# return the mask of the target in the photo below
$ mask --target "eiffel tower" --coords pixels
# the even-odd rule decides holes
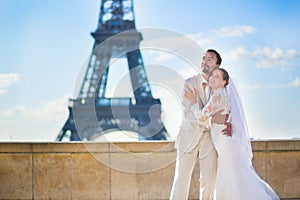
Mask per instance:
[[[168,134],[161,120],[161,103],[159,99],[154,99],[152,95],[151,91],[139,46],[142,39],[141,33],[136,30],[133,6],[133,0],[102,0],[100,10],[98,28],[91,34],[95,40],[93,48],[79,93],[76,99],[70,99],[69,112],[69,116],[62,129],[56,139],[58,141],[80,141],[84,140],[89,141],[93,141],[103,135],[115,130],[122,130],[136,132],[139,140],[165,140]],[[134,98],[127,97],[111,98],[106,98],[106,89],[109,71],[110,59],[121,58],[127,58],[132,88],[134,94]]]

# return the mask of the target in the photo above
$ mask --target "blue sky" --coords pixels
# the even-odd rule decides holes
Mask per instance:
[[[220,2],[214,1],[191,0],[185,1],[159,0],[134,0],[136,24],[138,29],[153,27],[172,30],[191,38],[205,49],[214,48],[220,52],[223,58],[222,64],[239,83],[247,116],[251,136],[255,138],[292,138],[300,137],[300,66],[299,62],[300,44],[299,34],[300,6],[300,1],[294,0],[262,0],[242,1],[232,0]],[[90,53],[94,42],[89,33],[96,29],[99,14],[100,0],[0,0],[0,7],[0,140],[34,140],[53,141],[63,125],[68,116],[67,107],[68,103],[67,99],[72,97],[79,72],[83,63]],[[167,129],[171,132],[172,137],[177,134],[180,115],[176,115],[176,119],[169,114],[175,105],[166,100],[162,102],[166,108]],[[162,59],[163,55],[159,55],[153,60],[168,64],[174,70],[186,78],[194,74],[193,70],[173,60]],[[153,95],[160,98],[161,91],[153,89]],[[148,55],[144,55],[144,63],[150,62]]]

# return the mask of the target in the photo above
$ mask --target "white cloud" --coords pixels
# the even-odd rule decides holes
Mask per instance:
[[[233,49],[226,55],[225,56],[227,60],[240,63],[252,61],[256,63],[255,64],[256,68],[261,69],[274,68],[278,68],[282,70],[282,71],[291,70],[293,69],[291,62],[294,59],[299,55],[295,49],[289,49],[285,51],[279,48],[272,48],[267,46],[265,47],[257,47],[252,51],[250,51],[245,48],[241,46],[234,49]]]
[[[9,134],[3,135],[5,136],[0,135],[0,140],[13,140],[17,141],[21,140],[32,141],[32,140],[39,141],[54,141],[55,137],[57,136],[63,125],[66,121],[68,116],[68,98],[71,95],[67,95],[62,98],[43,103],[34,107],[30,107],[26,105],[18,105],[12,108],[0,112],[0,133],[4,130]]]
[[[263,85],[256,83],[258,84],[255,84],[247,86],[242,87],[242,89],[247,90],[256,90],[267,89],[271,89],[286,88],[290,86],[288,85],[278,85],[280,84],[274,85]]]
[[[15,118],[27,120],[32,120],[37,122],[41,122],[52,123],[61,122],[64,118],[66,114],[68,103],[68,97],[70,97],[70,95],[62,97],[64,98],[53,100],[54,101],[45,102],[42,104],[36,107],[32,108],[25,105],[16,105],[16,106],[12,108],[2,112],[2,118],[9,119],[13,119]]]
[[[254,85],[246,86],[242,87],[242,89],[247,90],[257,90],[262,89],[262,86],[259,84],[252,84]]]
[[[5,92],[6,94],[6,90],[2,89],[0,89],[0,95],[4,94]]]
[[[249,35],[255,33],[257,29],[255,27],[251,26],[236,26],[238,25],[231,27],[223,27],[217,30],[213,30],[214,33],[219,37],[225,38],[226,37],[244,37],[245,35]]]
[[[245,60],[246,59],[251,59],[252,56],[250,51],[249,53],[244,47],[240,46],[241,47],[238,47],[232,50],[226,55],[225,56],[227,60],[235,61],[236,62],[241,62]]]
[[[188,37],[195,41],[195,42],[201,46],[204,46],[212,43],[213,42],[212,39],[204,37],[202,33],[197,33],[195,34],[191,34],[185,35]]]
[[[255,90],[266,89],[270,89],[287,88],[295,88],[300,87],[300,78],[297,76],[291,83],[285,84],[274,84],[266,85],[256,84],[248,86],[243,87],[244,90]]]
[[[287,58],[289,58],[293,59],[297,57],[297,51],[294,49],[290,49],[286,51],[288,52],[286,54]]]
[[[297,76],[294,81],[293,81],[288,85],[291,87],[300,87],[300,78]]]
[[[22,115],[24,113],[28,112],[28,114],[32,113],[27,111],[29,111],[29,110],[26,106],[22,105],[18,105],[14,107],[5,111],[3,111],[1,116],[5,118],[8,118]]]
[[[292,68],[291,63],[290,65],[289,60],[296,58],[297,54],[296,50],[292,49],[290,49],[285,52],[282,49],[278,48],[262,47],[264,48],[258,47],[253,51],[253,55],[257,60],[256,67],[259,68],[279,68],[284,71],[287,70],[291,70]]]
[[[20,78],[18,74],[16,73],[9,73],[7,74],[0,74],[0,95],[1,95],[7,92],[8,88],[10,87],[12,83],[17,82],[18,82]]]

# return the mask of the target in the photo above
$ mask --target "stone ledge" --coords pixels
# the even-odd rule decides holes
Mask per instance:
[[[113,142],[109,143],[103,142],[12,142],[8,143],[0,142],[0,153],[66,153],[71,153],[102,152],[118,153],[125,152],[166,152],[175,151],[173,141],[143,141],[139,142]],[[253,151],[287,151],[300,150],[300,140],[253,140],[251,142]]]
[[[52,142],[0,143],[0,199],[106,199],[115,200],[120,199],[137,200],[152,199],[159,200],[168,199],[174,175],[176,152],[174,148],[174,142],[160,141],[146,141],[144,142],[116,142],[112,143],[90,142],[78,142],[60,143]],[[256,140],[252,142],[253,152],[253,165],[259,175],[271,185],[282,199],[300,199],[300,140]],[[192,178],[189,199],[197,199],[199,184],[199,168],[196,164]]]

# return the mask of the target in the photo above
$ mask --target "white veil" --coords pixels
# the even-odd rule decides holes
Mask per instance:
[[[230,77],[229,81],[229,85],[226,87],[230,101],[230,108],[231,112],[230,117],[230,122],[232,125],[232,138],[235,139],[239,140],[240,148],[241,152],[243,158],[248,159],[246,160],[250,162],[249,164],[253,165],[251,161],[253,156],[249,134],[243,106],[237,85],[235,80],[234,80]]]
[[[239,167],[246,167],[242,164],[247,163],[250,168],[250,173],[243,177],[246,177],[244,181],[248,181],[248,182],[251,186],[251,190],[239,191],[245,194],[253,194],[253,192],[260,192],[260,194],[255,194],[256,198],[260,195],[267,197],[268,195],[269,199],[279,200],[279,198],[273,189],[262,179],[258,175],[255,171],[252,165],[252,157],[253,157],[250,139],[248,131],[247,124],[242,103],[237,86],[236,82],[230,78],[229,85],[227,86],[227,90],[230,101],[231,113],[230,115],[231,119],[230,121],[232,125],[232,139],[236,139],[239,149],[240,156],[238,157],[242,160],[236,162],[243,165]],[[265,186],[264,187],[264,191],[261,190],[261,185]],[[267,195],[263,193],[266,191]],[[250,178],[254,176],[254,179]],[[265,199],[267,198],[262,198]]]

